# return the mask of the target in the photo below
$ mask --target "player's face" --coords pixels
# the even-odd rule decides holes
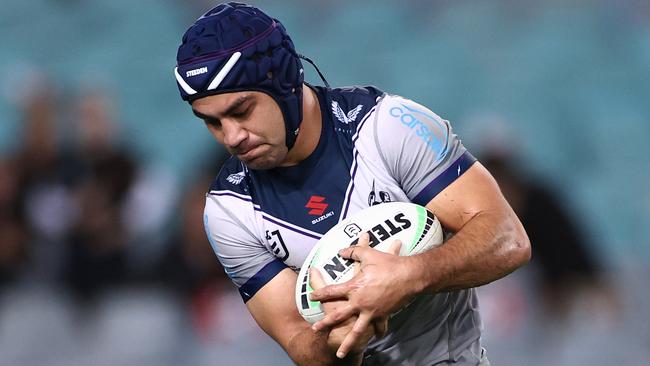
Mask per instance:
[[[214,138],[230,152],[252,169],[268,169],[279,166],[285,158],[288,150],[285,144],[285,129],[283,115],[277,103],[265,93],[253,91],[243,91],[209,96],[198,99],[192,103],[193,112],[204,121]]]

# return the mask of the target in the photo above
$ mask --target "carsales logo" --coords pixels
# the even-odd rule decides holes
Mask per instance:
[[[316,216],[324,215],[323,214],[329,205],[324,202],[325,197],[314,195],[312,195],[309,200],[305,207],[311,209],[308,214]]]
[[[438,159],[440,159],[444,156],[444,152],[447,147],[446,143],[449,139],[447,126],[437,118],[428,113],[410,107],[404,104],[401,104],[402,107],[394,107],[389,110],[390,115],[398,119],[402,125],[406,126],[415,132],[418,137],[425,142],[428,148],[437,153]]]

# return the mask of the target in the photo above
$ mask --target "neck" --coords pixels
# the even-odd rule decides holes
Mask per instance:
[[[322,118],[320,106],[318,98],[315,92],[307,85],[303,84],[303,119],[300,124],[299,128],[299,132],[293,147],[287,154],[283,162],[280,166],[292,166],[307,158],[315,149],[319,142],[322,126]]]

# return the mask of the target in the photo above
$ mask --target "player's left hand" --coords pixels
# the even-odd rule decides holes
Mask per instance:
[[[340,347],[347,336],[352,330],[357,318],[355,315],[339,323],[328,330],[327,345],[333,352],[337,352],[337,357],[342,358],[346,356],[338,353]],[[367,329],[355,339],[355,343],[348,345],[349,353],[362,353],[373,336],[381,337],[385,334],[387,327],[387,318],[373,321],[373,326]],[[310,274],[310,282],[314,290],[326,286],[325,281],[319,271],[311,267]],[[321,303],[326,314],[333,312],[338,308],[347,304],[347,300],[335,300]]]
[[[346,320],[358,314],[358,318],[340,346],[337,355],[346,355],[359,338],[374,320],[388,317],[392,313],[400,309],[408,303],[415,292],[407,287],[409,268],[404,257],[398,256],[401,245],[400,241],[392,242],[387,254],[369,247],[369,234],[363,233],[357,245],[347,248],[339,252],[341,257],[357,261],[358,271],[352,279],[344,283],[326,286],[312,292],[311,299],[315,301],[325,301],[344,298],[348,300],[346,305],[335,310],[313,325],[314,331],[329,328]]]

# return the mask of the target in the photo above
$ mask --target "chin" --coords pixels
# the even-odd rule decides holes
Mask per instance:
[[[249,161],[244,161],[248,168],[256,170],[266,170],[275,168],[281,165],[282,159],[277,157],[272,154],[264,154],[260,156]]]
[[[249,169],[260,170],[266,170],[275,168],[281,165],[288,153],[286,147],[282,146],[282,147],[270,145],[262,145],[255,150],[257,150],[255,156],[249,160],[242,160],[240,156],[239,158]]]
[[[274,168],[278,166],[279,164],[275,162],[266,160],[259,159],[255,159],[255,160],[249,162],[245,162],[246,166],[250,169],[257,170],[266,170]]]

